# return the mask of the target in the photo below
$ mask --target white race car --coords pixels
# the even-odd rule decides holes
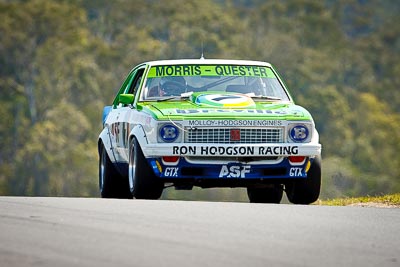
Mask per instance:
[[[111,106],[105,107],[103,113],[103,129],[99,136],[98,147],[100,157],[99,172],[99,184],[102,197],[123,198],[159,199],[165,186],[174,186],[178,189],[191,189],[194,185],[205,188],[216,187],[246,187],[250,202],[267,203],[279,203],[285,190],[290,202],[300,204],[308,204],[317,200],[320,192],[321,178],[321,146],[319,142],[319,136],[310,113],[301,106],[295,105],[284,83],[274,68],[268,63],[255,61],[198,59],[189,60],[154,61],[141,64],[133,68],[119,90]]]

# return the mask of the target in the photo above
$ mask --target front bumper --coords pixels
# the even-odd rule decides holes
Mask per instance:
[[[148,159],[149,164],[151,165],[156,176],[170,181],[174,180],[189,179],[223,179],[227,180],[234,179],[250,180],[259,179],[279,179],[302,178],[307,178],[307,173],[314,158],[305,158],[303,162],[299,163],[292,163],[286,158],[282,158],[278,163],[272,164],[260,164],[256,162],[251,162],[247,163],[243,162],[236,162],[222,163],[217,161],[214,163],[200,164],[191,162],[182,156],[175,165],[168,164],[164,164],[161,158],[156,158]]]
[[[296,143],[274,144],[255,144],[251,145],[237,144],[201,144],[193,143],[189,144],[175,143],[157,143],[153,144],[145,144],[142,148],[145,158],[153,158],[165,156],[180,156],[219,157],[253,157],[286,156],[308,156],[313,157],[321,154],[321,145],[313,143]]]

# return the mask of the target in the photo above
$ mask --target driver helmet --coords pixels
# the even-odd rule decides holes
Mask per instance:
[[[178,95],[185,93],[187,84],[186,80],[181,76],[168,76],[160,78],[159,87],[163,95],[167,96]]]

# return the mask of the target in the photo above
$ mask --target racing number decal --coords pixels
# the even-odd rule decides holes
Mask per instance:
[[[117,144],[119,141],[119,123],[113,123],[111,126],[111,134],[115,137],[116,141]]]
[[[112,133],[115,137],[116,146],[119,147],[124,147],[125,139],[126,134],[125,123],[121,122],[117,122],[113,124],[112,125]]]
[[[247,173],[250,173],[251,166],[250,165],[236,166],[231,166],[223,165],[220,171],[219,177],[222,178],[245,178]]]
[[[130,127],[129,123],[123,122],[124,123],[120,123],[122,124],[122,128],[121,133],[122,133],[121,144],[122,142],[121,147],[123,147],[127,148],[128,144],[128,138],[130,131]]]

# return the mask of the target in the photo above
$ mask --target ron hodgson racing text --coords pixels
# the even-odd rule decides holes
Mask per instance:
[[[239,146],[183,146],[173,146],[173,155],[194,155],[211,156],[215,155],[238,156],[251,156],[255,155],[276,156],[282,155],[283,156],[298,155],[299,146],[276,146],[272,147],[266,146],[257,147]]]

